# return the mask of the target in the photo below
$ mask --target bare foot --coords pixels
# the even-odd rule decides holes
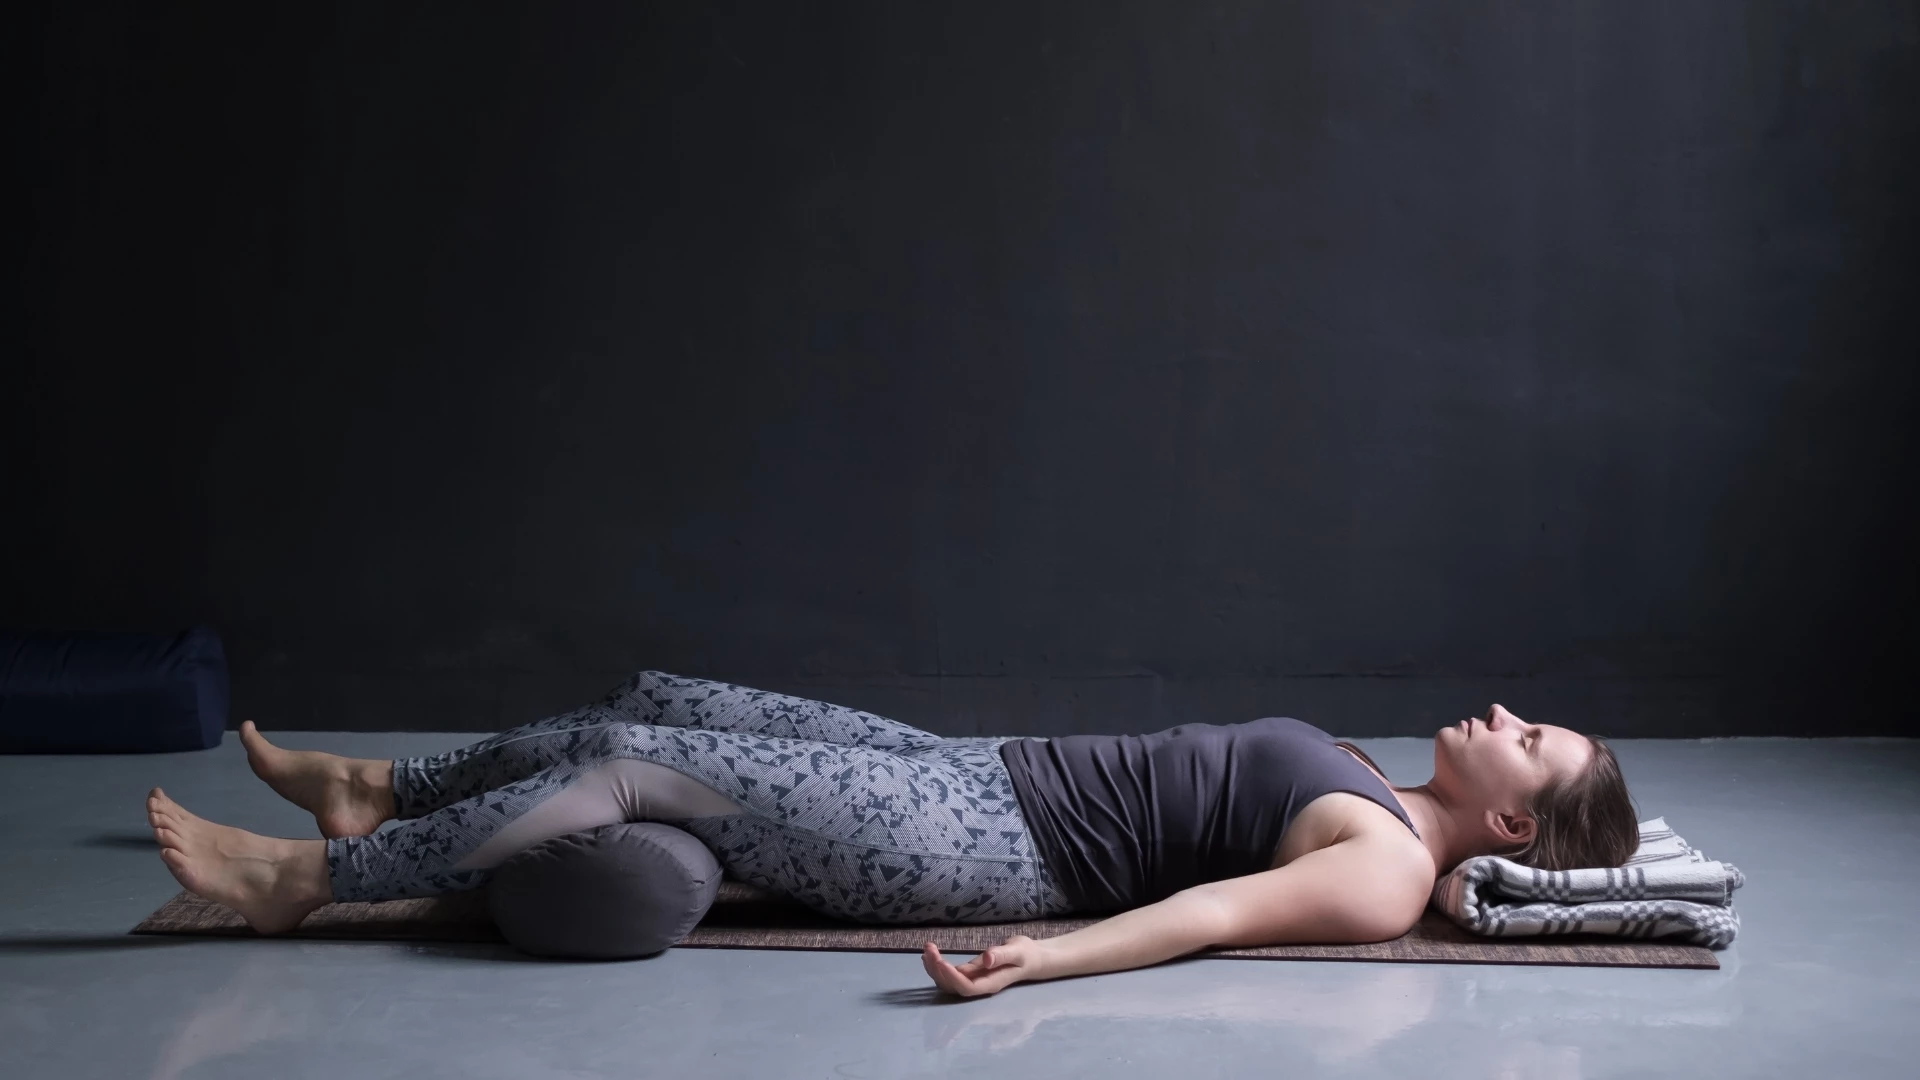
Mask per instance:
[[[251,769],[280,795],[313,814],[323,836],[329,838],[370,835],[394,813],[390,761],[348,758],[318,751],[291,751],[271,745],[250,720],[242,724],[240,734]]]
[[[147,812],[164,863],[185,889],[236,911],[260,934],[276,934],[295,929],[308,914],[331,900],[324,841],[269,838],[203,820],[188,812],[155,787],[147,798]]]

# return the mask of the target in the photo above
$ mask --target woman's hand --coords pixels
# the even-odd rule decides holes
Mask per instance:
[[[945,960],[934,943],[928,942],[922,952],[923,965],[938,986],[949,993],[968,997],[990,995],[1018,982],[1042,978],[1038,971],[1041,958],[1040,942],[1023,935],[1013,935],[969,961],[957,966]]]

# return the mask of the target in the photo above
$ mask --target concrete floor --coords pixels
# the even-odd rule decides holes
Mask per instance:
[[[534,962],[501,947],[127,937],[126,931],[176,891],[145,831],[141,797],[155,784],[210,819],[286,836],[316,836],[310,820],[254,780],[232,735],[220,749],[196,754],[128,757],[0,757],[0,1072],[15,1080],[152,1077],[542,1078],[599,1076],[800,1077],[1200,1077],[1248,1075],[1534,1077],[1911,1076],[1920,1057],[1920,904],[1920,742],[1893,740],[1632,741],[1615,743],[1645,818],[1661,815],[1710,856],[1739,864],[1750,882],[1736,897],[1744,928],[1716,971],[1192,960],[1090,978],[1018,986],[991,998],[952,1002],[935,997],[915,955],[677,949],[647,961],[593,965]],[[275,734],[284,744],[374,757],[424,753],[470,741],[454,735]],[[1407,783],[1429,775],[1430,742],[1402,739],[1362,742],[1389,774]]]

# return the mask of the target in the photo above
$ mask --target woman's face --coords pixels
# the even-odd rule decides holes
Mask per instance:
[[[1563,727],[1527,723],[1496,703],[1483,715],[1441,730],[1435,737],[1434,787],[1460,807],[1495,814],[1517,815],[1523,812],[1528,799],[1552,778],[1576,775],[1590,760],[1593,746],[1583,735]]]

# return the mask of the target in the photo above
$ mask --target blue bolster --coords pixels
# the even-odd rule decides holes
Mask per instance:
[[[89,631],[20,633],[0,631],[0,753],[145,753],[206,749],[220,744],[228,713],[228,671],[220,637],[209,626],[172,634],[144,634]]]

